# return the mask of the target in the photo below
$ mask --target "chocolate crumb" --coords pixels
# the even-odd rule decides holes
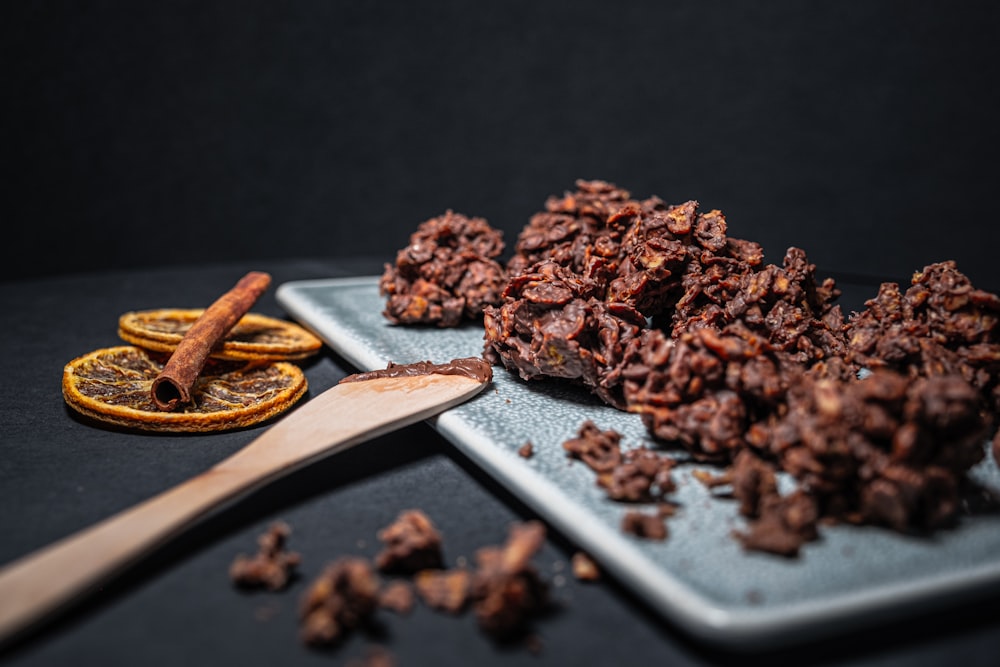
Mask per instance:
[[[637,510],[630,510],[623,516],[621,527],[623,532],[642,538],[659,541],[665,540],[668,535],[668,530],[664,519],[658,514],[647,514]]]
[[[385,544],[384,548],[376,557],[375,562],[378,569],[382,571],[393,571],[411,573],[430,568],[441,568],[443,563],[441,535],[427,515],[419,510],[408,510],[401,513],[393,523],[380,531],[377,537]]]
[[[268,530],[258,538],[258,553],[251,557],[242,554],[236,557],[230,567],[229,573],[232,581],[237,587],[248,589],[257,589],[262,588],[272,591],[277,591],[285,588],[293,577],[301,559],[300,554],[286,550],[286,544],[292,529],[285,522],[275,522]]]
[[[424,570],[417,573],[413,582],[423,602],[433,609],[453,614],[457,614],[464,610],[468,600],[472,575],[468,570],[456,568],[449,570]]]
[[[377,646],[373,646],[368,649],[363,657],[352,659],[346,663],[347,667],[395,667],[397,663],[393,654],[383,647]]]
[[[532,457],[534,453],[534,447],[532,442],[528,441],[523,444],[518,450],[518,454],[523,458],[527,459]]]
[[[524,630],[529,619],[538,614],[548,605],[548,589],[531,560],[544,543],[546,532],[543,524],[536,520],[511,526],[508,539],[503,546],[481,548],[476,555],[477,565],[472,584],[473,608],[480,627],[489,634],[500,639],[508,638]]]
[[[407,581],[395,580],[387,584],[380,590],[378,601],[380,607],[390,610],[403,615],[407,614],[412,610],[415,600],[412,586]]]
[[[357,557],[342,557],[328,565],[311,585],[302,598],[300,609],[301,625],[301,639],[305,644],[313,646],[331,645],[342,639],[344,635],[366,623],[378,607],[380,582],[370,561]]]
[[[572,572],[577,579],[583,581],[595,581],[600,579],[600,570],[595,561],[588,555],[583,552],[575,552],[572,557]]]
[[[563,447],[569,457],[583,461],[589,468],[598,473],[610,473],[623,461],[620,446],[621,434],[613,430],[601,430],[592,420],[586,420],[579,429],[576,437],[563,442]]]

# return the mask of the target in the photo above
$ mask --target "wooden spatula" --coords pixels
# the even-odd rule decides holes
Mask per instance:
[[[387,377],[338,384],[298,408],[239,451],[203,473],[148,500],[25,557],[0,569],[0,644],[4,643],[93,589],[142,556],[147,554],[211,509],[320,458],[432,416],[477,394],[489,381],[466,376],[431,373],[407,377]]]

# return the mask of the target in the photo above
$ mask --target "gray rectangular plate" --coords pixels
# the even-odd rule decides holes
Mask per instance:
[[[697,638],[736,647],[767,647],[807,640],[1000,590],[1000,515],[964,516],[957,528],[929,536],[906,536],[875,528],[844,526],[823,528],[821,540],[807,546],[796,560],[743,551],[730,533],[743,525],[733,501],[716,498],[691,476],[692,465],[675,470],[681,511],[667,522],[671,535],[662,543],[631,537],[620,530],[621,517],[630,507],[607,499],[587,467],[569,460],[561,445],[589,418],[601,428],[621,431],[623,447],[653,445],[639,417],[610,408],[582,389],[553,382],[526,382],[498,367],[493,388],[430,421],[434,429],[576,543],[669,620]],[[483,353],[482,325],[443,329],[390,326],[384,318],[376,277],[289,282],[278,287],[277,299],[290,315],[321,337],[332,349],[363,371],[384,368],[389,361],[400,363],[429,360],[439,362]],[[1000,488],[1000,473],[990,457],[973,471],[974,479],[991,488]],[[527,440],[533,443],[535,454],[528,460],[517,453]]]

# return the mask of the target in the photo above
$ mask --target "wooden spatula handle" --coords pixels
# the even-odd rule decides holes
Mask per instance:
[[[96,588],[109,577],[167,540],[178,530],[214,506],[233,496],[253,482],[253,470],[204,473],[164,493],[42,549],[0,571],[0,638],[12,635],[33,620],[55,609],[65,602]]]
[[[304,404],[233,455],[207,471],[151,499],[0,569],[0,645],[62,605],[93,589],[126,566],[157,547],[212,508],[313,460],[432,416],[477,394],[488,382],[452,375],[429,375],[417,377],[386,378],[339,384]]]

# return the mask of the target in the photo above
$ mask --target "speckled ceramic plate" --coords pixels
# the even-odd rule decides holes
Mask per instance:
[[[674,496],[682,510],[668,522],[670,537],[661,543],[624,535],[618,526],[627,507],[607,499],[584,464],[570,462],[561,446],[589,418],[601,428],[621,431],[625,448],[650,443],[639,417],[605,406],[584,390],[545,382],[526,383],[502,369],[495,370],[494,388],[434,419],[431,423],[443,436],[570,538],[669,620],[695,637],[736,647],[775,646],[837,633],[1000,589],[1000,515],[964,516],[958,528],[930,537],[903,536],[879,529],[844,526],[822,529],[822,540],[808,545],[797,560],[744,552],[729,534],[742,524],[733,502],[715,498],[682,466],[675,474],[679,488]],[[384,368],[388,362],[441,361],[482,354],[483,330],[478,325],[448,330],[395,327],[384,321],[376,277],[293,282],[280,285],[276,297],[289,314],[321,337],[333,349],[361,370]],[[973,471],[978,481],[1000,490],[1000,474],[991,458]],[[528,460],[517,453],[526,440],[533,442],[535,454]]]

